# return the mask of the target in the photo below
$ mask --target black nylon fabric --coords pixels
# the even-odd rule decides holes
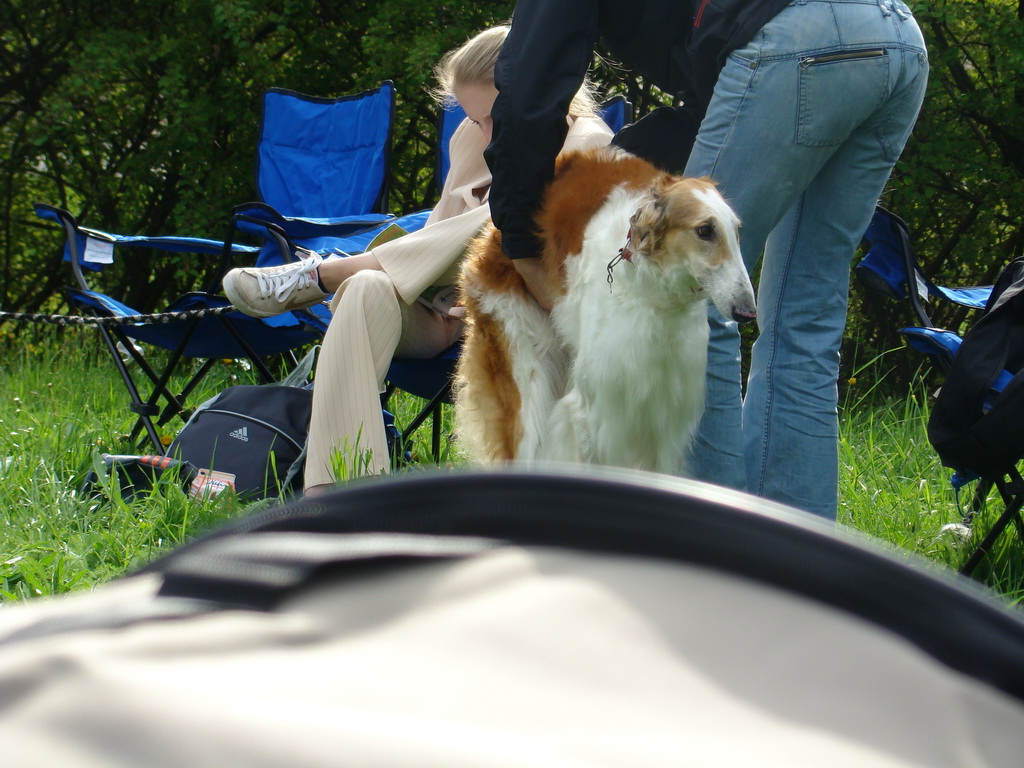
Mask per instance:
[[[1000,477],[1013,468],[1024,453],[1024,257],[1012,261],[997,278],[983,316],[966,335],[943,385],[929,419],[928,436],[944,465],[961,472],[966,471],[984,477]],[[986,402],[996,379],[1004,369],[1016,375],[986,410]]]
[[[259,499],[291,491],[289,479],[299,477],[291,468],[303,453],[311,413],[312,390],[284,385],[238,385],[227,389],[200,407],[168,448],[167,455],[199,467],[235,475],[235,490],[238,495],[250,499]]]

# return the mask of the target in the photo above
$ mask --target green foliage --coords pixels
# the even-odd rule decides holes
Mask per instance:
[[[0,373],[0,459],[3,482],[0,488],[3,516],[0,525],[0,599],[52,594],[90,586],[129,571],[224,518],[236,515],[241,507],[229,496],[201,502],[187,499],[179,483],[169,475],[129,504],[111,478],[101,478],[98,494],[84,494],[81,489],[89,471],[97,468],[100,453],[137,453],[124,434],[131,426],[126,394],[104,352],[93,343],[93,333],[85,330],[85,336],[18,345],[4,343],[4,363]],[[215,391],[234,380],[236,368],[226,363],[207,384]]]
[[[926,428],[930,410],[930,398],[919,378],[900,398],[861,397],[851,390],[841,418],[840,451],[840,524],[893,547],[894,551],[915,553],[940,569],[960,569],[1003,509],[997,493],[990,494],[983,510],[968,529],[963,523],[963,513],[973,491],[969,486],[957,493],[950,484],[951,471],[942,466],[927,440]],[[1024,560],[1021,555],[1022,544],[1011,526],[974,570],[973,578],[992,587],[1017,603],[1024,599]],[[873,389],[858,382],[852,389]]]
[[[928,44],[931,70],[927,97],[918,123],[882,201],[908,222],[919,262],[937,281],[957,285],[987,285],[1007,262],[1024,253],[1024,58],[1024,4],[1017,0],[921,0],[912,4]],[[895,331],[912,320],[906,308],[876,296],[854,292],[847,332],[847,351],[860,353],[848,363],[853,367],[883,351],[902,345]],[[935,306],[931,315],[936,326],[958,330],[971,319],[963,308]],[[910,355],[902,357],[889,381],[898,389],[906,387],[918,362]]]
[[[122,436],[132,423],[124,390],[89,329],[78,329],[31,344],[5,344],[0,380],[0,505],[0,601],[52,594],[90,587],[131,571],[214,526],[263,505],[243,505],[227,493],[206,502],[187,497],[176,478],[164,475],[152,489],[129,501],[122,496],[116,483],[102,477],[101,453],[136,453]],[[920,555],[940,569],[958,568],[997,514],[998,504],[992,503],[968,539],[957,525],[962,517],[947,475],[925,439],[929,397],[919,382],[900,398],[878,397],[882,387],[863,369],[848,386],[841,419],[840,465],[840,524],[899,550]],[[978,568],[976,578],[1017,601],[1024,598],[1023,546],[1011,529]],[[193,399],[198,402],[232,383],[250,381],[237,367],[225,364]],[[400,471],[436,471],[429,458],[429,430],[420,430],[409,447],[414,461]],[[401,396],[390,403],[400,425],[408,423],[423,401]],[[465,459],[450,448],[451,410],[446,408],[442,434],[448,449],[443,465],[465,465]],[[362,475],[358,454],[334,468],[341,479]],[[100,469],[99,493],[85,496],[80,489],[89,470]]]
[[[92,586],[129,572],[222,521],[251,511],[274,500],[244,504],[228,492],[212,499],[197,500],[186,495],[181,480],[170,471],[160,476],[153,487],[127,499],[122,493],[115,469],[113,477],[102,462],[102,454],[139,454],[139,449],[127,437],[135,419],[128,409],[128,396],[93,330],[86,327],[57,332],[50,326],[46,335],[31,343],[0,336],[0,478],[0,509],[0,601],[59,593]],[[190,398],[196,404],[235,383],[255,383],[254,375],[236,362],[223,360]],[[413,460],[403,470],[434,469],[428,445],[429,429],[422,429],[404,446]],[[334,464],[337,478],[344,480],[366,475],[366,457],[352,450]],[[408,424],[425,401],[399,393],[388,403],[401,424]],[[95,493],[83,493],[83,485],[90,472],[96,472]],[[175,419],[164,427],[168,441],[183,425]],[[443,435],[451,435],[451,411],[444,418]],[[146,347],[147,357],[161,357],[164,352]],[[178,391],[187,372],[170,383]]]
[[[66,271],[54,267],[60,252],[60,235],[34,217],[30,203],[39,200],[67,207],[87,225],[118,232],[223,237],[229,207],[253,198],[253,158],[262,92],[274,85],[325,97],[353,93],[392,78],[399,92],[390,208],[405,213],[434,203],[435,109],[428,92],[436,59],[481,28],[510,18],[513,0],[483,3],[442,0],[390,0],[300,3],[295,0],[176,0],[146,4],[131,0],[65,0],[58,11],[41,0],[22,0],[0,6],[0,252],[0,309],[29,311],[58,309]],[[919,0],[913,4],[930,49],[930,86],[921,119],[885,194],[884,202],[908,221],[922,264],[942,281],[965,284],[988,282],[1003,264],[1024,251],[1024,19],[1022,0]],[[213,267],[208,259],[154,256],[126,262],[104,276],[103,288],[143,310],[159,309],[175,294],[204,285]],[[902,343],[895,331],[908,320],[904,307],[854,289],[844,359],[849,371]],[[594,79],[602,93],[626,93],[639,117],[667,98],[605,57],[595,61]],[[897,392],[911,380],[918,365],[913,354],[886,358],[892,370],[886,380]],[[962,309],[935,308],[935,324],[958,329],[967,319]]]
[[[59,235],[36,220],[30,206],[36,199],[70,209],[85,225],[116,232],[223,237],[230,207],[254,198],[253,165],[261,95],[273,85],[321,96],[342,95],[374,86],[387,77],[395,81],[400,94],[392,209],[413,210],[433,204],[434,109],[426,92],[434,60],[480,28],[509,15],[511,3],[475,4],[469,12],[450,4],[401,1],[308,4],[289,0],[174,0],[164,3],[68,1],[59,12],[39,0],[26,0],[0,9],[0,54],[8,74],[0,83],[0,179],[0,307],[28,311],[51,306],[66,277],[55,265],[60,251]],[[104,288],[142,310],[156,309],[171,296],[202,285],[212,265],[201,259],[154,258],[134,260],[109,271]]]

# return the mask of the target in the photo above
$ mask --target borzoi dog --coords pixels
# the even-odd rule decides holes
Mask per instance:
[[[561,296],[548,314],[529,296],[521,279],[500,248],[500,232],[489,226],[470,246],[460,282],[468,328],[455,379],[456,431],[460,443],[473,461],[488,464],[503,462],[570,461],[635,468],[675,474],[685,471],[685,457],[703,410],[708,338],[706,297],[727,317],[746,322],[755,316],[754,293],[740,254],[737,217],[710,181],[664,174],[643,160],[611,147],[559,157],[554,181],[548,187],[536,225],[545,248],[541,257],[545,272],[561,286]]]

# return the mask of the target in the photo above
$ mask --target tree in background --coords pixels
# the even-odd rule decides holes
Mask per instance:
[[[323,97],[353,93],[393,79],[400,94],[395,134],[391,209],[402,213],[431,205],[435,198],[434,162],[436,109],[427,93],[434,61],[483,27],[509,18],[514,1],[386,0],[340,2],[283,0],[104,0],[3,0],[0,17],[0,309],[58,309],[66,272],[56,268],[60,236],[33,216],[31,204],[36,199],[66,207],[88,225],[117,232],[223,237],[230,207],[254,198],[253,163],[261,94],[272,85]],[[928,41],[932,66],[929,93],[918,125],[883,200],[909,223],[921,261],[933,273],[954,283],[984,283],[1024,247],[1024,0],[915,0],[913,4]],[[108,289],[143,310],[157,309],[175,294],[205,284],[210,260],[156,257],[127,261],[106,279]],[[908,320],[901,306],[854,291],[845,358],[849,367],[901,345],[894,331]],[[625,93],[641,116],[667,98],[606,59],[597,59],[595,79],[601,91]],[[898,369],[893,382],[904,383],[920,359],[908,353],[883,358]],[[935,322],[957,329],[966,319],[960,311],[936,308]]]
[[[1004,265],[1024,252],[1024,0],[918,0],[912,3],[928,44],[931,69],[928,94],[918,123],[882,202],[908,222],[918,260],[928,273],[955,285],[989,284]],[[850,366],[902,345],[896,331],[913,320],[906,306],[855,291],[847,331]],[[959,331],[972,320],[968,310],[950,305],[930,308],[933,321],[939,326]],[[894,382],[903,385],[922,360],[920,354],[886,355],[884,366],[895,368]]]
[[[399,94],[392,207],[403,212],[432,204],[435,108],[427,94],[433,62],[481,28],[509,16],[511,3],[445,3],[411,0],[339,3],[286,0],[175,0],[148,4],[135,0],[67,0],[61,3],[23,0],[0,9],[0,145],[0,306],[6,309],[54,308],[67,274],[56,268],[60,236],[33,216],[32,202],[38,200],[66,207],[86,225],[115,232],[224,237],[230,207],[255,197],[253,168],[261,95],[273,85],[319,96],[338,96],[376,86],[382,78],[394,80]],[[202,285],[209,258],[155,258],[127,260],[109,275],[107,289],[141,309],[152,310],[176,293]]]

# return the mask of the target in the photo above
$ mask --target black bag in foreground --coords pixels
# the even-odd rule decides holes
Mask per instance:
[[[985,477],[998,476],[1012,469],[1024,454],[1024,345],[1024,258],[1018,258],[1005,267],[996,280],[984,314],[965,336],[942,387],[929,420],[928,437],[945,466]],[[993,400],[992,387],[1005,370],[1013,377]]]
[[[312,389],[281,385],[238,385],[227,389],[201,405],[169,447],[167,455],[199,467],[199,476],[193,483],[193,488],[200,493],[202,483],[210,483],[214,492],[226,485],[232,486],[238,495],[250,499],[284,495],[298,489],[301,478],[301,467],[311,411]]]

